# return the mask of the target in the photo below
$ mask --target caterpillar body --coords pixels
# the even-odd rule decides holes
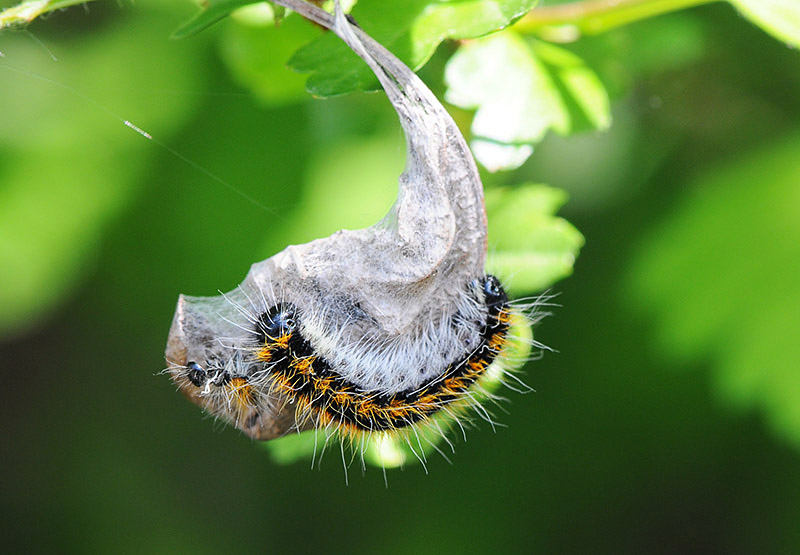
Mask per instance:
[[[245,312],[252,325],[251,340],[237,348],[236,364],[188,361],[183,368],[173,368],[175,379],[185,388],[194,388],[206,398],[205,409],[223,415],[232,411],[236,416],[235,425],[248,429],[258,424],[260,399],[274,397],[284,399],[295,406],[295,421],[301,424],[310,420],[315,427],[333,426],[351,436],[365,433],[395,431],[426,420],[445,407],[462,400],[500,354],[507,343],[511,314],[507,296],[495,276],[487,276],[474,286],[481,298],[476,298],[475,312],[481,312],[480,320],[467,322],[477,330],[477,341],[465,340],[463,353],[443,369],[435,369],[432,377],[399,391],[372,389],[352,382],[318,351],[303,332],[303,320],[294,305],[278,303],[260,314]],[[484,312],[476,309],[480,301],[486,306]],[[425,370],[408,374],[426,375]]]

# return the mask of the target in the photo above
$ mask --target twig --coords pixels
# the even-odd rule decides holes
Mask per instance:
[[[559,27],[567,29],[561,33],[567,40],[573,40],[582,34],[598,34],[619,26],[673,11],[710,3],[720,0],[585,0],[564,4],[535,8],[513,26],[517,30],[526,33],[536,33],[553,34]]]

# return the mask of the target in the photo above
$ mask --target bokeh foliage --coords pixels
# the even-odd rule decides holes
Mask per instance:
[[[800,549],[800,432],[797,336],[799,296],[800,56],[760,29],[796,46],[797,13],[791,0],[715,4],[603,28],[581,21],[576,34],[508,12],[504,31],[461,43],[440,40],[453,34],[415,31],[427,2],[414,2],[393,43],[420,71],[472,140],[524,151],[484,172],[492,236],[490,251],[518,295],[552,285],[562,306],[537,329],[537,337],[560,352],[528,366],[526,380],[538,393],[512,398],[497,435],[483,425],[457,444],[453,467],[432,455],[427,477],[418,466],[390,473],[386,491],[380,471],[353,469],[346,489],[336,454],[327,453],[320,470],[277,465],[234,430],[216,430],[160,376],[163,346],[177,293],[211,294],[234,287],[254,260],[337,229],[367,225],[382,217],[392,201],[405,150],[394,114],[382,94],[357,93],[316,101],[304,91],[306,76],[285,68],[315,69],[310,87],[317,95],[373,86],[357,68],[338,84],[312,65],[334,40],[289,14],[277,28],[263,10],[245,10],[181,41],[168,38],[197,12],[184,1],[138,0],[133,6],[97,1],[0,34],[0,310],[5,436],[1,453],[6,477],[1,492],[5,542],[28,551],[273,551],[428,552],[795,552]],[[491,110],[509,98],[546,120],[539,133],[509,117],[486,129],[472,110]],[[554,254],[551,278],[537,282],[526,269],[524,256],[533,246]],[[376,1],[361,0],[353,12],[364,28],[393,26]],[[500,59],[487,84],[480,51],[503,47],[521,57]],[[582,241],[587,239],[573,276],[562,282]],[[158,145],[123,124],[126,120],[152,134]],[[506,96],[495,78],[526,94]],[[470,2],[440,2],[454,9]]]

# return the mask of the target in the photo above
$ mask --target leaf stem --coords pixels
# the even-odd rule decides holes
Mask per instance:
[[[540,33],[547,39],[567,42],[576,39],[581,35],[589,35],[598,34],[626,24],[669,12],[718,1],[720,0],[583,0],[564,4],[540,7],[532,10],[514,25],[515,30],[525,33]]]
[[[57,10],[80,4],[84,4],[93,0],[29,0],[0,11],[0,29],[23,27],[39,16]]]

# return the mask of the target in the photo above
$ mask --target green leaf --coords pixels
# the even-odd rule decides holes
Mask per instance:
[[[339,449],[338,443],[345,440],[334,434],[329,436],[325,430],[312,430],[297,434],[293,434],[261,444],[269,453],[271,458],[276,464],[287,465],[306,459],[310,459],[315,456],[320,457],[325,449]],[[364,443],[362,456],[365,462],[373,466],[381,468],[397,468],[409,464],[413,464],[418,461],[417,456],[407,443],[405,437],[400,434],[376,434],[371,435]],[[423,429],[418,432],[426,441],[422,444],[422,452],[428,455],[433,449],[435,444],[443,440],[441,436],[434,434],[432,430]]]
[[[322,448],[326,445],[326,433],[323,431],[311,430],[301,433],[297,433],[289,434],[283,437],[266,442],[259,443],[259,445],[265,449],[276,464],[285,465],[291,464],[304,459],[311,458],[315,452],[321,452]]]
[[[171,37],[175,39],[180,39],[189,37],[202,31],[226,17],[235,10],[244,6],[260,3],[252,0],[204,0],[202,9],[194,17],[182,24],[172,33]]]
[[[796,0],[729,0],[742,14],[769,34],[793,47],[800,47],[800,2]]]
[[[610,106],[606,92],[596,75],[577,56],[566,50],[542,42],[532,49],[528,41],[513,31],[509,30],[463,45],[447,64],[444,78],[448,87],[445,98],[453,104],[466,109],[478,108],[472,123],[472,149],[479,162],[491,171],[513,169],[521,165],[533,151],[533,147],[551,128],[562,135],[572,131],[575,116],[585,119],[595,128],[606,129],[610,123]]]
[[[477,108],[470,130],[474,138],[471,142],[472,149],[479,162],[491,171],[517,168],[533,153],[532,144],[541,140],[549,129],[554,128],[565,134],[569,129],[569,114],[548,73],[535,56],[524,39],[514,32],[507,31],[463,45],[448,62],[445,72],[445,81],[448,87],[445,97],[448,102],[466,109]]]
[[[557,281],[571,274],[575,260],[584,242],[583,237],[569,222],[554,215],[567,200],[566,192],[548,186],[535,184],[524,184],[516,187],[489,189],[486,193],[486,204],[489,226],[489,270],[506,280],[512,293],[518,294],[545,289]]]
[[[548,43],[536,41],[534,45],[534,51],[536,55],[548,68],[557,85],[563,92],[563,96],[567,105],[574,104],[581,116],[585,117],[592,127],[601,130],[607,129],[611,123],[610,101],[607,93],[602,83],[594,71],[590,69],[580,57],[567,50]],[[574,123],[576,113],[572,118]]]
[[[453,425],[453,418],[445,416],[436,417],[439,427],[419,425],[414,433],[407,437],[406,432],[399,431],[395,433],[372,433],[359,447],[360,455],[365,463],[375,467],[389,469],[419,463],[419,456],[427,456],[434,450],[436,445],[443,441],[441,431]],[[306,459],[322,456],[324,450],[329,449],[338,450],[340,441],[348,442],[347,438],[343,438],[326,430],[311,430],[296,434],[291,434],[284,437],[261,443],[276,464],[287,465]]]
[[[414,69],[421,67],[431,56],[440,42],[446,39],[474,38],[502,29],[530,10],[536,0],[410,0],[400,3],[388,3],[383,0],[359,0],[351,14],[363,29]],[[377,88],[377,81],[367,66],[348,47],[332,34],[328,33],[298,51],[289,63],[297,70],[311,73],[307,85],[308,91],[317,96],[333,96],[357,90]]]
[[[231,18],[242,25],[258,28],[269,28],[278,25],[285,15],[285,8],[264,2],[246,5],[235,9],[230,14]]]
[[[800,208],[800,136],[794,136],[770,148],[700,178],[674,213],[644,240],[632,267],[630,287],[638,308],[650,316],[666,355],[684,363],[710,359],[717,391],[729,403],[742,408],[760,408],[775,431],[800,447],[800,342],[796,339],[800,324]]]

